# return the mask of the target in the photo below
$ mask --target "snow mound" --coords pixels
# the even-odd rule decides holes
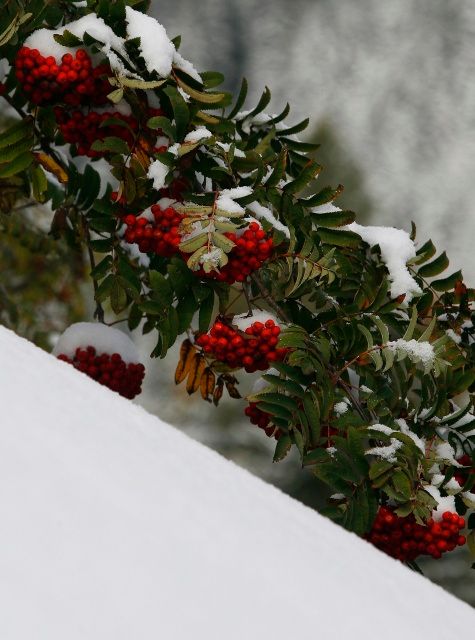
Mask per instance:
[[[329,640],[367,640],[383,631],[386,640],[463,637],[475,623],[475,611],[389,557],[127,401],[0,326],[2,417],[0,424],[0,637],[4,640],[122,640],[158,638],[169,640],[240,640],[285,639],[313,635],[317,624],[319,637]]]
[[[89,346],[94,347],[99,354],[105,353],[109,354],[118,353],[122,358],[125,363],[140,363],[140,357],[137,348],[129,337],[121,331],[100,323],[80,322],[72,325],[63,332],[53,350],[53,355],[57,355],[64,354],[72,358],[77,348],[85,348]]]

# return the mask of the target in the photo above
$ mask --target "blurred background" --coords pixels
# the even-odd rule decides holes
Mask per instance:
[[[181,51],[200,70],[219,70],[226,75],[226,88],[236,92],[244,75],[251,85],[246,108],[254,107],[266,84],[274,96],[268,111],[279,113],[288,101],[292,109],[287,121],[293,124],[310,115],[311,123],[305,138],[321,143],[316,159],[326,168],[321,176],[322,184],[346,185],[339,205],[356,211],[360,222],[409,228],[411,220],[416,223],[421,244],[430,236],[439,249],[446,249],[451,261],[451,272],[462,267],[468,284],[475,285],[475,264],[472,235],[475,231],[475,84],[472,79],[475,62],[475,3],[451,0],[263,0],[152,0],[151,13],[165,26],[170,37],[183,35]],[[273,442],[244,417],[244,400],[224,400],[217,409],[173,384],[179,345],[162,361],[147,358],[155,345],[151,337],[138,338],[147,369],[146,386],[140,402],[150,411],[314,508],[323,503],[326,493],[292,456],[281,464],[272,464]],[[55,335],[72,322],[92,316],[91,297],[83,279],[87,267],[79,261],[74,263],[43,236],[3,215],[3,202],[0,198],[0,229],[9,233],[0,238],[0,269],[9,290],[0,289],[0,321],[48,350]],[[468,553],[424,564],[425,574],[475,606],[475,576]],[[252,382],[247,375],[240,385],[242,396],[249,392]]]

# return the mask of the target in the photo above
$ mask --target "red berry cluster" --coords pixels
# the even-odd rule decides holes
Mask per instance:
[[[454,475],[454,479],[462,486],[464,485],[468,478],[471,474],[475,474],[475,468],[473,464],[472,459],[469,455],[465,454],[456,460],[457,462],[467,468],[458,468]]]
[[[145,367],[141,364],[125,363],[120,355],[116,353],[110,355],[106,353],[97,354],[95,347],[88,346],[87,348],[80,348],[76,349],[73,359],[64,354],[60,354],[57,358],[73,365],[77,369],[112,390],[117,392],[124,397],[130,399],[141,393],[141,386],[145,372]]]
[[[221,322],[216,321],[209,333],[200,335],[196,340],[196,344],[203,348],[204,352],[214,356],[219,361],[225,363],[232,368],[244,368],[246,372],[250,373],[260,370],[268,370],[270,362],[283,360],[288,349],[277,348],[278,339],[281,329],[270,319],[264,323],[255,322],[243,332]]]
[[[118,137],[122,139],[130,146],[134,143],[134,132],[138,127],[137,120],[131,116],[124,115],[118,112],[108,112],[98,113],[94,111],[84,114],[80,111],[74,111],[70,114],[63,109],[58,107],[55,110],[56,119],[58,123],[60,131],[65,141],[70,144],[75,144],[79,155],[86,155],[92,158],[103,156],[104,152],[92,150],[91,147],[96,140],[102,140],[107,137],[112,136]],[[101,128],[101,124],[111,118],[119,119],[127,124],[129,128],[117,125],[108,125]]]
[[[402,561],[411,561],[420,555],[429,555],[436,559],[440,558],[442,554],[465,544],[466,538],[459,533],[465,526],[465,520],[456,513],[444,512],[440,522],[435,522],[432,518],[428,521],[426,526],[419,525],[412,514],[406,517],[399,517],[390,507],[380,507],[371,530],[367,536],[368,541],[389,555]]]
[[[271,415],[258,408],[258,403],[250,402],[249,405],[245,410],[245,415],[249,417],[251,423],[264,430],[264,431],[268,437],[274,436],[277,441],[281,435],[281,430],[270,424],[271,420]]]
[[[81,104],[92,104],[100,105],[107,103],[107,95],[112,90],[107,78],[110,73],[110,68],[106,63],[93,68],[91,59],[85,49],[78,49],[75,54],[69,53],[63,55],[59,64],[54,56],[44,56],[36,49],[22,47],[17,54],[15,62],[15,70],[16,76],[24,91],[32,102],[38,105],[46,105],[58,103],[63,103],[73,106],[77,106]]]
[[[125,240],[129,243],[134,243],[138,244],[140,251],[146,253],[155,253],[163,257],[170,257],[178,252],[178,247],[181,241],[181,236],[179,231],[182,220],[184,216],[171,207],[163,209],[158,205],[152,205],[151,210],[154,217],[154,221],[150,221],[142,217],[137,217],[131,214],[127,215],[123,219],[127,227],[124,236]]]
[[[207,274],[203,270],[199,272],[201,276],[230,284],[237,282],[243,282],[254,271],[258,270],[262,265],[271,255],[273,248],[273,240],[266,233],[258,223],[252,222],[242,235],[238,236],[232,232],[223,234],[237,245],[228,253],[228,262],[219,272],[213,271]]]

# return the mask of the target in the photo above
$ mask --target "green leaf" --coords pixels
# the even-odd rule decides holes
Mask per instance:
[[[430,286],[437,291],[443,292],[452,290],[455,286],[458,281],[462,281],[463,279],[462,271],[459,270],[445,278],[432,281]]]
[[[320,411],[317,399],[314,393],[309,391],[305,393],[303,400],[303,408],[308,421],[308,424],[311,437],[311,445],[317,446],[319,442],[321,432]]]
[[[210,295],[202,301],[200,306],[199,313],[199,331],[203,333],[208,331],[213,313],[214,305],[214,292],[210,290]]]
[[[328,186],[324,188],[316,194],[305,200],[300,200],[301,204],[306,207],[314,207],[331,202],[337,198],[343,191],[343,187],[344,186],[340,185],[336,188]]]
[[[84,43],[79,37],[75,35],[71,32],[69,30],[65,29],[62,34],[53,34],[54,40],[60,44],[66,47],[75,47],[80,46]]]
[[[28,151],[18,156],[12,161],[4,165],[0,165],[0,178],[5,178],[13,176],[21,172],[30,166],[34,158],[33,154],[29,151]]]
[[[291,437],[287,434],[282,434],[277,442],[277,443],[273,459],[274,463],[283,460],[287,455],[292,445]]]
[[[169,138],[174,142],[176,139],[176,129],[169,119],[163,116],[156,116],[151,118],[147,122],[147,127],[155,130],[159,129]]]
[[[0,149],[0,163],[5,163],[13,161],[14,159],[28,151],[31,151],[33,145],[33,141],[30,137],[26,139],[22,139],[15,143],[11,145],[6,146]]]
[[[173,292],[169,282],[164,275],[157,271],[151,270],[149,273],[150,286],[152,290],[152,297],[154,301],[158,301],[165,307],[170,306],[173,300]]]
[[[211,93],[199,91],[191,87],[182,80],[177,77],[177,82],[183,91],[191,97],[197,102],[204,104],[214,104],[221,103],[226,96],[226,93]]]
[[[345,211],[337,211],[325,213],[312,214],[311,217],[312,221],[318,226],[329,227],[338,227],[350,224],[354,221],[356,216],[354,212],[347,210]]]
[[[121,138],[110,136],[111,137],[106,137],[102,140],[97,140],[91,145],[91,149],[95,151],[104,152],[110,152],[117,153],[123,155],[127,155],[131,152],[126,142]]]
[[[284,187],[284,192],[287,194],[291,194],[293,195],[301,191],[312,181],[318,176],[322,169],[321,165],[314,162],[309,161],[308,166],[306,166],[296,179],[289,183]]]
[[[176,131],[176,140],[182,140],[186,132],[190,118],[190,113],[187,104],[175,87],[168,87],[164,89],[164,91],[170,101],[174,115]]]
[[[16,123],[5,131],[0,134],[0,149],[10,146],[27,137],[32,139],[33,131],[33,126],[30,118],[27,118]]]
[[[235,105],[229,113],[227,117],[230,119],[234,118],[237,113],[239,112],[245,101],[247,94],[248,88],[248,84],[246,78],[243,78],[242,81],[240,91],[237,98]]]
[[[449,264],[449,261],[447,257],[446,252],[444,252],[430,263],[426,264],[419,268],[418,273],[421,277],[425,278],[435,276],[439,274],[447,268]]]
[[[362,240],[360,236],[352,231],[335,229],[318,228],[318,233],[323,243],[335,246],[356,248],[361,244]]]
[[[223,74],[219,72],[213,71],[209,71],[205,72],[201,72],[200,75],[204,84],[206,88],[212,88],[218,86],[224,82],[225,78]]]

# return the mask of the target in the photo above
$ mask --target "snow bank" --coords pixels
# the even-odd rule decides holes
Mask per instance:
[[[0,327],[2,414],[0,425],[0,637],[4,640],[122,640],[158,638],[169,640],[261,640],[268,637],[279,640],[316,634],[326,640],[367,640],[384,630],[385,640],[441,640],[464,636],[475,623],[475,613],[471,608],[357,538],[110,391]]]

